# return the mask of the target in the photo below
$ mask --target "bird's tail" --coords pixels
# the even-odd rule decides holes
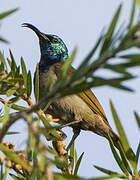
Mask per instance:
[[[119,144],[122,144],[120,139],[118,135],[114,132],[111,130],[110,129],[109,135],[113,141],[114,144],[117,149],[119,149]],[[109,138],[108,137],[108,139],[109,139]]]

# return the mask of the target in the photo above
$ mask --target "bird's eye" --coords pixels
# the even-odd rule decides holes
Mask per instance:
[[[51,41],[54,43],[58,43],[58,39],[55,38]]]

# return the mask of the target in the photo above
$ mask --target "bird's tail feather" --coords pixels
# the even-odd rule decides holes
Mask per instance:
[[[118,135],[111,130],[109,134],[109,135],[113,141],[114,144],[117,149],[119,150],[120,143],[122,145],[121,141]],[[108,139],[109,139],[109,138],[108,137]]]

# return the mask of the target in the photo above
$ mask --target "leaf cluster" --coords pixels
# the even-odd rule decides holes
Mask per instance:
[[[17,134],[17,132],[9,132],[9,128],[17,121],[22,118],[28,126],[28,140],[27,147],[22,152],[22,159],[20,154],[2,143],[0,145],[0,149],[6,157],[6,163],[10,161],[11,165],[6,167],[2,160],[1,163],[1,168],[0,179],[4,180],[9,172],[10,168],[14,170],[16,174],[9,174],[13,179],[20,180],[31,179],[29,180],[39,179],[43,180],[47,179],[52,180],[81,179],[85,179],[78,176],[78,172],[84,153],[83,153],[78,157],[74,144],[71,147],[70,152],[65,151],[65,141],[66,135],[61,131],[59,126],[53,126],[50,122],[50,117],[46,116],[40,108],[41,104],[45,102],[47,108],[51,103],[57,99],[67,95],[76,94],[86,90],[92,87],[108,85],[112,87],[129,91],[133,90],[122,83],[135,78],[127,69],[140,66],[140,53],[128,53],[131,48],[140,49],[140,40],[138,36],[140,29],[140,23],[138,19],[134,25],[136,1],[133,1],[132,9],[128,24],[124,27],[117,26],[122,6],[122,5],[119,6],[108,28],[102,32],[95,45],[81,64],[78,69],[71,74],[70,78],[66,78],[70,71],[71,66],[76,54],[76,48],[63,66],[56,82],[50,92],[49,90],[51,85],[51,73],[50,75],[48,84],[48,91],[42,100],[39,101],[39,69],[37,64],[36,72],[34,76],[34,92],[32,86],[33,82],[31,72],[27,70],[23,57],[20,61],[20,65],[17,65],[14,56],[10,50],[10,57],[6,59],[2,53],[0,53],[0,92],[1,96],[0,101],[4,106],[4,111],[0,118],[1,127],[0,132],[0,143],[6,135]],[[88,180],[101,179],[109,179],[113,178],[134,179],[139,178],[140,174],[138,167],[138,163],[140,151],[140,146],[139,144],[135,153],[129,144],[129,143],[115,108],[112,102],[110,102],[111,111],[119,134],[121,138],[121,142],[119,145],[119,150],[116,150],[110,137],[110,147],[121,172],[117,172],[97,166],[93,166],[108,176],[91,178]],[[95,75],[95,72],[101,69],[108,70],[119,74],[119,78],[109,78]],[[0,15],[1,19],[14,12],[16,10],[12,10]],[[140,118],[137,112],[134,113],[139,128],[140,126]],[[53,172],[51,168],[53,166],[62,171],[60,173]],[[27,106],[19,105],[19,102],[24,102],[26,102]],[[34,102],[31,96],[33,92],[36,102]],[[16,110],[16,113],[10,113],[11,108],[12,109]],[[52,141],[52,146],[48,146],[48,141]],[[42,135],[45,139],[45,142],[41,139]],[[3,96],[7,98],[2,98]]]
[[[18,8],[10,10],[9,10],[5,12],[1,13],[0,14],[0,22],[8,16],[12,14],[18,10]],[[0,37],[0,42],[8,43],[8,41],[4,38],[1,36]]]

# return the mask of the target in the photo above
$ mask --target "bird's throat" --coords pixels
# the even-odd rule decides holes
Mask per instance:
[[[41,56],[41,58],[39,64],[39,68],[40,72],[47,72],[52,65],[60,61],[59,59],[53,59],[49,58],[46,56]]]

